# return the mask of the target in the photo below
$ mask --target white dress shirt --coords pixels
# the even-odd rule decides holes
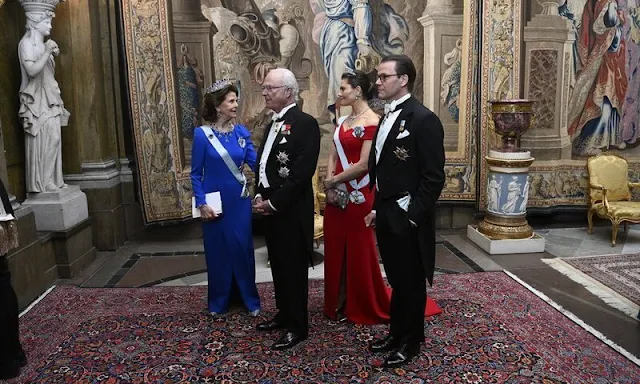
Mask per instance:
[[[266,173],[266,165],[276,137],[279,130],[284,123],[275,121],[283,118],[287,111],[296,106],[296,103],[293,103],[284,108],[279,113],[272,115],[272,124],[267,137],[265,141],[265,145],[263,151],[261,155],[259,166],[259,184],[257,184],[269,189],[270,185]]]
[[[403,109],[398,109],[385,115],[378,134],[375,146],[376,164],[378,163],[382,149],[390,131],[399,115]],[[412,94],[408,94],[398,99],[393,101],[388,104],[392,111],[397,106],[410,98]],[[387,105],[384,109],[388,110]]]
[[[272,123],[267,137],[265,141],[265,145],[261,156],[259,166],[258,185],[261,185],[265,188],[269,188],[270,186],[266,173],[266,165],[276,137],[278,132],[283,125],[283,121],[277,122],[277,120],[281,120],[290,109],[296,106],[296,103],[292,103],[284,108],[278,113],[272,116]],[[271,208],[275,211],[277,210],[270,201],[268,202]],[[255,199],[261,197],[261,194],[256,194]]]
[[[403,109],[396,109],[398,105],[402,104],[411,97],[411,93],[404,96],[385,105],[385,115],[378,134],[375,147],[376,161],[376,165],[379,161],[381,152],[391,129]],[[405,210],[407,213],[410,202],[410,196],[406,196],[398,200],[397,202],[401,209]],[[409,220],[414,227],[417,225],[411,220]],[[377,176],[376,177],[376,189],[378,189]],[[375,213],[376,209],[371,211]]]

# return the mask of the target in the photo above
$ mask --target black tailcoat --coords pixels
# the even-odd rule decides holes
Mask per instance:
[[[316,119],[305,113],[296,106],[285,112],[283,125],[276,137],[268,157],[265,170],[269,184],[269,188],[258,185],[257,191],[264,200],[269,200],[276,210],[274,214],[265,217],[266,240],[276,296],[276,305],[279,311],[275,319],[290,329],[306,335],[308,325],[307,302],[308,281],[308,269],[313,247],[314,201],[312,179],[316,169],[320,146],[320,130]],[[259,183],[259,164],[272,123],[265,132],[263,142],[258,153],[256,176],[256,182]]]

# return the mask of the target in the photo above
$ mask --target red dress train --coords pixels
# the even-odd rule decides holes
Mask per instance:
[[[336,312],[340,291],[341,278],[346,282],[345,290],[346,298],[344,314],[350,322],[361,324],[374,324],[385,323],[389,321],[391,290],[384,282],[378,260],[374,230],[365,226],[364,218],[373,208],[374,192],[367,186],[360,189],[367,201],[359,205],[349,202],[345,210],[326,204],[324,215],[324,277],[325,289],[324,312],[329,318],[336,319]],[[339,138],[349,163],[353,164],[359,161],[363,140],[373,140],[377,126],[366,126],[363,135],[357,138],[352,129],[345,131],[340,125],[339,130]],[[433,300],[428,297],[425,312],[427,316],[439,314],[441,310]],[[338,158],[335,173],[338,174],[344,170]],[[346,183],[349,192],[354,190],[350,184]],[[341,276],[344,267],[345,277]]]

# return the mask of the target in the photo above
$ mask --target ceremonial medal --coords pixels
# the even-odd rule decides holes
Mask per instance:
[[[404,161],[405,161],[410,157],[407,150],[403,147],[396,147],[396,148],[393,152],[399,160]]]
[[[399,131],[402,132],[403,132],[405,128],[404,129],[406,121],[404,120],[403,119],[400,123]]]
[[[364,194],[358,190],[355,190],[350,193],[349,198],[350,201],[355,204],[361,204],[365,202],[366,200]]]
[[[238,142],[238,143],[241,148],[245,148],[246,144],[246,141],[244,137],[239,137]]]
[[[282,178],[287,178],[289,175],[290,170],[287,167],[283,166],[278,171],[279,176]]]
[[[286,165],[288,162],[289,161],[289,157],[287,153],[283,151],[280,151],[276,156],[276,158],[279,164]]]
[[[289,124],[285,124],[281,127],[280,132],[281,134],[286,135],[290,135],[291,125]]]
[[[365,130],[364,126],[355,126],[352,131],[352,135],[357,138],[361,138],[364,136]]]

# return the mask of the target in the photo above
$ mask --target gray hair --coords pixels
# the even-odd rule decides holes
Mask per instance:
[[[295,76],[293,72],[288,69],[284,68],[278,68],[271,70],[274,72],[282,76],[282,81],[284,86],[292,90],[292,94],[297,102],[299,99],[299,86]]]

